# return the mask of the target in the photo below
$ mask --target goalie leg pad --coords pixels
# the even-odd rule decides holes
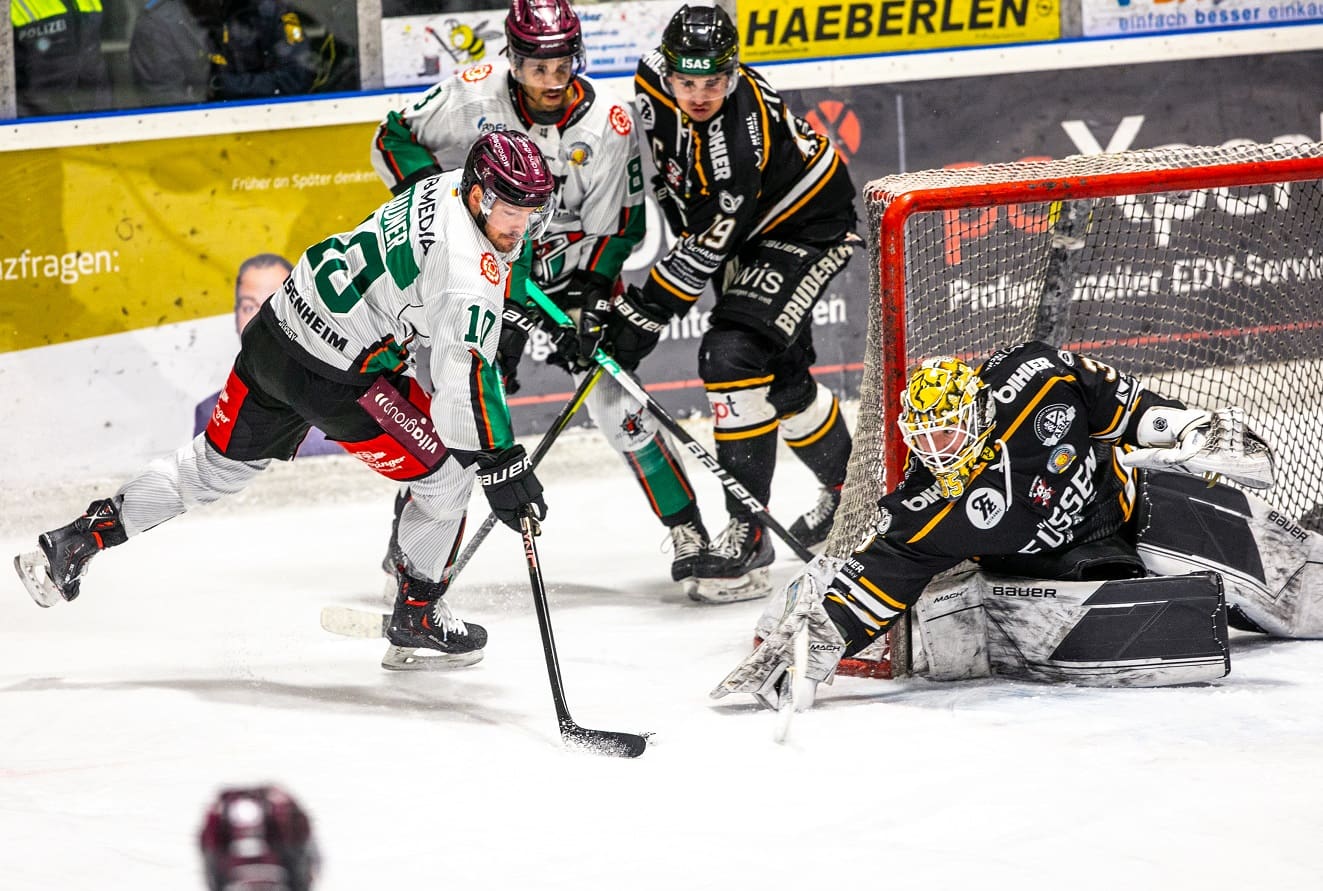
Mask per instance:
[[[976,574],[983,585],[988,627],[988,652],[993,674],[1030,680],[1093,686],[1158,686],[1213,681],[1226,675],[1230,669],[1225,606],[1220,578],[1213,572],[1180,576],[1091,582],[1060,582]]]
[[[913,609],[926,662],[925,676],[933,680],[949,681],[989,677],[992,673],[989,655],[987,619],[984,607],[984,574],[965,562],[963,571],[941,575],[928,586]]]
[[[1138,542],[1138,552],[1151,571],[1163,575],[1211,569],[1222,576],[1228,607],[1248,620],[1246,624],[1273,636],[1292,638],[1323,638],[1323,536],[1309,530],[1255,496],[1220,485],[1209,487],[1195,479],[1177,474],[1149,472],[1143,481]]]

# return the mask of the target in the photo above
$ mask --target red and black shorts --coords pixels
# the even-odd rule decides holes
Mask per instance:
[[[430,421],[429,398],[415,379],[401,372],[358,381],[336,380],[312,368],[315,360],[301,361],[258,316],[243,332],[241,350],[204,431],[209,444],[226,457],[240,461],[268,459],[291,460],[311,425],[320,428],[327,437],[383,475],[403,482],[431,474],[447,454]]]

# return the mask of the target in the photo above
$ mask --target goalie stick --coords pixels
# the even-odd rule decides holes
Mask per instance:
[[[346,607],[328,606],[322,609],[320,619],[321,627],[330,633],[353,638],[384,638],[391,614],[377,611]],[[546,454],[601,378],[603,371],[600,366],[591,370],[579,384],[571,398],[562,408],[531,454],[530,461],[535,468]],[[456,578],[497,523],[496,515],[490,512],[445,576],[452,586]]]
[[[794,714],[799,711],[804,711],[812,705],[814,691],[805,676],[808,668],[809,638],[807,627],[801,627],[793,637],[792,649],[793,659],[788,671],[786,695],[779,706],[776,723],[773,734],[774,741],[780,744],[786,741]]]
[[[530,516],[526,515],[521,518],[521,528],[530,581],[550,684],[561,736],[565,744],[603,755],[632,758],[641,755],[646,747],[648,734],[637,734],[584,728],[573,721],[566,705],[560,669],[550,620],[545,587],[542,576],[535,540],[540,531],[536,521]]]
[[[688,452],[717,477],[725,489],[751,511],[767,529],[774,533],[806,563],[816,556],[776,520],[762,503],[738,480],[733,476],[678,423],[671,417],[654,397],[648,393],[633,375],[626,371],[599,346],[590,358],[618,382],[627,393],[643,404],[656,419],[681,442]],[[572,327],[571,319],[530,279],[526,287],[527,293],[550,318],[562,327]]]

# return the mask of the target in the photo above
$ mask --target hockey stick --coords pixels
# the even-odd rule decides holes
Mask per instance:
[[[582,404],[601,377],[602,370],[599,366],[591,371],[578,386],[572,397],[561,410],[541,439],[530,456],[531,466],[536,467]],[[497,522],[496,514],[490,511],[451,568],[447,577],[451,583],[467,564]]]
[[[682,443],[688,452],[717,477],[725,489],[758,518],[759,522],[775,534],[805,562],[811,561],[815,555],[784,528],[743,484],[734,477],[677,422],[668,414],[656,399],[649,394],[633,375],[623,369],[612,357],[599,347],[591,358],[620,384],[625,391],[645,406],[656,419]],[[572,326],[571,319],[530,279],[526,284],[527,293],[550,318],[560,326]]]
[[[562,739],[565,744],[583,748],[596,754],[633,758],[642,754],[647,744],[647,735],[584,728],[575,723],[567,708],[548,608],[546,592],[534,537],[540,533],[536,520],[526,514],[521,519],[521,528],[530,581],[552,693]]]
[[[327,606],[323,608],[320,618],[321,628],[337,635],[358,638],[384,638],[391,614],[348,607]],[[579,384],[571,398],[562,408],[531,454],[530,461],[534,468],[546,454],[602,376],[602,368],[593,369]],[[496,515],[490,512],[445,576],[452,585],[456,578],[497,523]]]

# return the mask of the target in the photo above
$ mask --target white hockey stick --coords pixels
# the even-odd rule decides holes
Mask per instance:
[[[776,723],[773,735],[774,741],[780,744],[786,741],[793,716],[797,712],[806,710],[811,707],[814,694],[813,683],[806,678],[808,666],[809,644],[809,634],[806,624],[795,633],[792,643],[793,661],[788,670],[788,676],[785,681],[787,692],[779,704]]]

